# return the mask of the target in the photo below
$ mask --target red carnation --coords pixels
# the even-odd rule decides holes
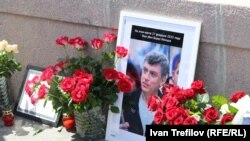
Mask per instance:
[[[33,105],[37,103],[39,99],[38,95],[35,93],[31,95],[30,98],[31,102]]]
[[[167,109],[165,113],[166,119],[170,121],[175,119],[178,115],[177,110],[179,108],[175,107],[171,107]]]
[[[126,56],[127,56],[128,52],[128,50],[122,46],[117,46],[115,51],[117,56],[119,57],[117,58],[122,58]]]
[[[117,75],[118,75],[116,70],[112,68],[106,68],[105,70],[104,68],[103,74],[104,72],[104,76],[108,81],[115,80],[117,79]]]
[[[73,78],[77,78],[81,77],[86,73],[85,70],[81,69],[76,69],[78,70],[75,70],[73,74]]]
[[[95,38],[91,41],[92,47],[92,48],[96,49],[100,49],[103,48],[104,42],[103,40],[96,38]]]
[[[163,94],[165,95],[169,94],[171,90],[174,85],[172,84],[166,84],[162,89]]]
[[[132,83],[127,79],[120,79],[117,84],[118,88],[121,92],[127,93],[131,91],[132,89]]]
[[[73,101],[77,103],[80,103],[86,100],[87,99],[87,95],[85,89],[81,87],[77,87],[72,91],[71,96]]]
[[[75,83],[75,79],[68,77],[66,77],[61,81],[60,86],[62,89],[62,90],[66,92],[70,92],[74,90],[76,82]]]
[[[68,43],[68,37],[67,36],[63,36],[56,39],[56,44],[63,47],[67,45]]]
[[[223,115],[221,120],[220,123],[222,125],[224,125],[228,122],[232,121],[234,117],[234,115],[228,113]]]
[[[62,61],[60,62],[59,62],[53,66],[54,70],[54,73],[57,74],[62,71],[62,70],[65,66],[67,63],[66,61]]]
[[[156,111],[157,109],[161,104],[161,102],[158,96],[152,95],[154,96],[150,96],[148,100],[148,109],[151,111]]]
[[[85,89],[86,93],[88,93],[90,88],[90,84],[83,80],[84,79],[79,79],[77,82],[76,87],[80,87],[84,89]]]
[[[104,36],[104,41],[109,43],[113,43],[116,39],[116,35],[111,33],[105,33]]]
[[[32,80],[31,80],[33,84],[36,84],[40,82],[40,77],[38,76],[34,76]]]
[[[86,73],[82,75],[81,78],[82,80],[83,78],[83,81],[89,84],[92,84],[93,82],[93,75],[91,74]]]
[[[188,117],[183,121],[183,125],[197,125],[198,123],[196,119],[194,117],[190,116]]]
[[[181,92],[184,94],[185,98],[190,100],[191,99],[192,99],[196,96],[194,90],[192,89],[186,89]]]
[[[204,87],[204,82],[201,80],[197,80],[195,81],[191,84],[191,88],[195,91],[196,94],[205,94],[206,92],[205,88]]]
[[[174,85],[174,86],[170,88],[170,93],[169,91],[170,96],[174,96],[178,93],[180,93],[178,92],[182,90],[179,88],[179,86]]]
[[[240,99],[246,95],[246,93],[244,91],[240,90],[236,92],[230,97],[230,100],[235,103]]]
[[[49,84],[54,76],[54,72],[53,67],[49,66],[51,67],[48,67],[42,72],[41,77],[42,82],[43,81],[47,81],[48,85]]]
[[[87,42],[82,38],[81,37],[77,37],[69,40],[69,44],[73,46],[75,48],[79,50],[82,49],[86,48],[86,46]]]
[[[183,91],[184,90],[181,90],[177,92],[172,95],[172,97],[176,98],[180,103],[185,103],[186,99],[184,94]]]
[[[163,123],[165,119],[165,115],[161,108],[157,109],[157,110],[154,116],[154,123],[158,124],[162,124]]]
[[[176,117],[172,123],[174,124],[172,125],[182,125],[184,121],[184,117],[182,115],[178,115],[180,116]]]
[[[164,95],[162,99],[162,105],[166,107],[167,109],[173,107],[175,107],[179,105],[179,101],[174,97],[171,97],[167,95]]]
[[[211,108],[206,109],[203,113],[205,119],[208,123],[212,123],[216,122],[217,119],[219,119],[219,114],[217,110],[213,107],[209,107]]]
[[[42,84],[39,89],[38,92],[38,97],[39,99],[43,99],[45,96],[46,95],[48,94],[48,88],[43,84]]]
[[[33,82],[28,80],[25,85],[25,91],[30,97],[32,95],[34,91],[33,90],[34,83]]]
[[[119,79],[124,79],[128,77],[125,75],[125,74],[121,72],[117,72],[117,81],[121,80]]]

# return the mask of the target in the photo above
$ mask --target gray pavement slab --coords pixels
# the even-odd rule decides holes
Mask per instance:
[[[2,120],[0,120],[0,141],[81,141],[84,139],[79,138],[75,131],[76,130],[68,131],[60,125],[57,127],[53,127],[31,120],[22,117],[16,116],[15,115],[14,125],[9,127],[5,126]]]

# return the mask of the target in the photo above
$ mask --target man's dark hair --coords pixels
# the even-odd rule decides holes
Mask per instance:
[[[166,55],[160,53],[154,52],[152,53],[147,54],[144,60],[144,64],[146,62],[151,65],[155,65],[160,64],[161,66],[161,76],[164,77],[168,75],[169,69],[169,62],[166,56]]]

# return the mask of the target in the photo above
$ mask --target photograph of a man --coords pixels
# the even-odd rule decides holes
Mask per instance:
[[[169,68],[169,62],[166,55],[163,54],[158,52],[149,52],[145,57],[142,68],[140,80],[140,87],[134,91],[129,94],[124,94],[123,101],[123,110],[120,127],[122,129],[124,129],[130,132],[141,135],[145,135],[146,125],[149,125],[153,123],[154,113],[154,112],[148,110],[147,106],[148,100],[148,98],[152,95],[157,95],[161,97],[163,95],[160,91],[160,87],[166,82],[168,74]]]

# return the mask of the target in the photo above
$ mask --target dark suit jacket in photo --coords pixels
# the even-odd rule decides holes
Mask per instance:
[[[129,126],[128,131],[141,135],[143,135],[143,129],[139,112],[139,101],[141,93],[141,89],[138,89],[129,94],[124,94],[123,101],[123,114],[125,122],[128,122],[129,124]],[[162,95],[160,91],[158,91],[158,96],[162,97]]]

